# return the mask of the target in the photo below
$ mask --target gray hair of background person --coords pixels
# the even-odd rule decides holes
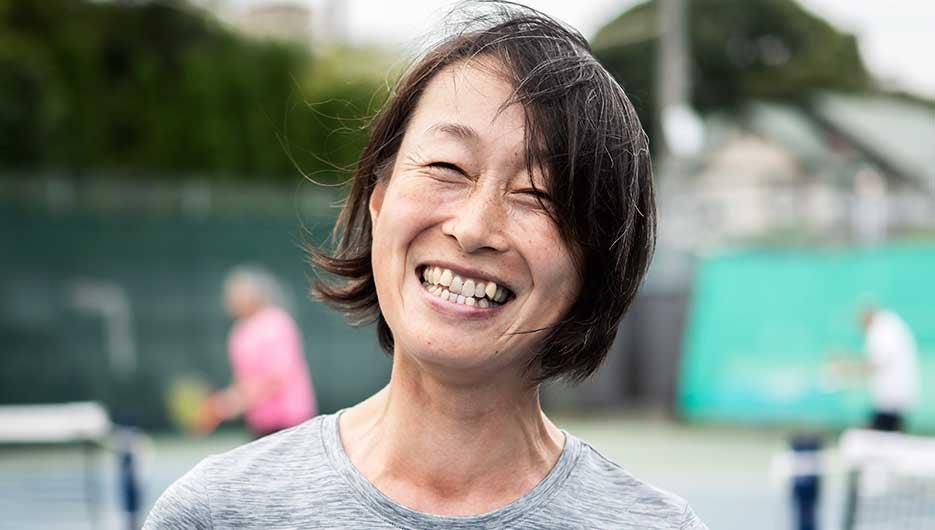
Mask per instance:
[[[426,86],[439,72],[456,63],[488,57],[496,59],[515,90],[505,107],[518,102],[525,110],[527,169],[541,169],[547,181],[538,199],[558,227],[575,260],[582,287],[579,296],[562,320],[551,327],[540,351],[529,360],[528,371],[535,382],[561,377],[574,381],[585,379],[601,365],[615,338],[620,320],[633,300],[649,266],[656,243],[656,209],[648,142],[635,110],[618,83],[594,57],[583,35],[532,9],[509,2],[473,2],[457,9],[467,20],[451,25],[459,29],[436,45],[401,77],[386,104],[371,125],[370,139],[351,178],[351,189],[334,231],[335,251],[309,246],[311,264],[334,276],[320,277],[312,284],[312,294],[343,312],[352,324],[376,322],[379,341],[385,352],[393,352],[394,337],[379,308],[371,261],[372,226],[367,204],[378,181],[389,178],[408,123]],[[465,8],[479,5],[478,12]]]
[[[234,283],[242,281],[251,286],[254,292],[263,303],[275,306],[290,312],[292,308],[292,298],[275,275],[264,268],[256,265],[239,265],[229,271],[224,282],[225,291],[229,290]]]

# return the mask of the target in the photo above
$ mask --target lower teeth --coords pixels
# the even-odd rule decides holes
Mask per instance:
[[[482,308],[486,308],[494,306],[502,305],[502,303],[496,302],[485,298],[465,297],[449,291],[444,286],[438,285],[434,285],[428,282],[423,282],[423,286],[432,294],[444,300],[463,305],[476,306]]]

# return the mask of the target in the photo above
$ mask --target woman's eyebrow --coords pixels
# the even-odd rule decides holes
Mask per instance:
[[[442,134],[456,137],[458,139],[475,143],[479,141],[480,137],[479,133],[473,128],[465,124],[446,122],[441,122],[433,125],[426,131],[431,134]]]

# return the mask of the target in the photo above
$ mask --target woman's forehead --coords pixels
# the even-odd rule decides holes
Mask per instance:
[[[458,62],[443,69],[429,81],[415,109],[410,129],[425,138],[439,137],[467,142],[487,144],[523,149],[525,140],[525,114],[522,105],[512,102],[514,90],[512,85],[503,73],[503,68],[495,60],[478,58]]]

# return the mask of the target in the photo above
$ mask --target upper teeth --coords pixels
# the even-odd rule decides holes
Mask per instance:
[[[475,305],[482,307],[488,307],[490,302],[503,303],[509,295],[509,291],[494,282],[462,277],[447,269],[435,266],[426,266],[422,274],[425,286],[429,291],[438,296],[460,304]]]

